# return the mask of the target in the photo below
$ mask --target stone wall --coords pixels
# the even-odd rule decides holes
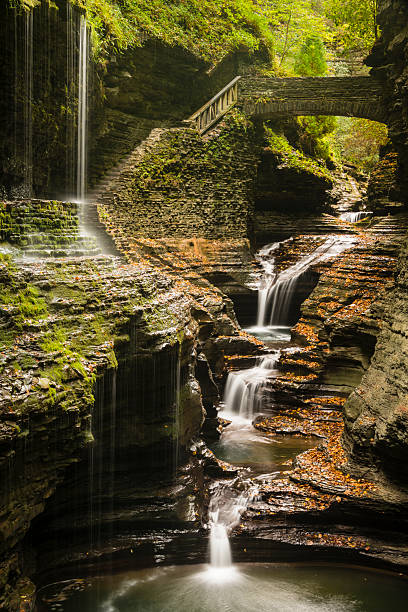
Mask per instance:
[[[206,238],[210,239],[229,238],[245,238],[251,233],[251,216],[258,158],[258,149],[255,138],[250,126],[242,116],[230,114],[227,125],[223,124],[204,139],[194,130],[179,128],[164,130],[154,130],[149,138],[128,158],[118,177],[106,191],[94,197],[99,205],[100,218],[104,220],[117,245],[124,251],[129,251],[137,238]]]
[[[82,206],[75,203],[31,199],[0,202],[0,242],[5,243],[2,250],[6,253],[34,258],[54,256],[53,257],[89,255],[94,255],[99,253],[95,238],[84,234],[80,231],[79,216]]]
[[[400,183],[402,197],[406,200],[408,180],[408,151],[407,144],[408,122],[408,104],[406,95],[408,84],[407,56],[408,52],[408,32],[406,26],[408,11],[408,6],[406,0],[380,0],[379,7],[378,20],[382,34],[365,63],[372,67],[371,73],[377,81],[381,82],[386,93],[384,104],[387,117],[387,123],[391,140],[399,155],[399,168],[398,179]]]
[[[351,116],[360,117],[382,122],[387,119],[387,115],[384,111],[383,90],[382,83],[372,77],[300,77],[292,78],[250,77],[242,80],[240,84],[243,99],[242,104],[245,112],[250,116],[265,120],[281,115],[286,116],[319,115]]]
[[[22,246],[26,245],[29,235],[43,233],[52,233],[55,237],[78,232],[79,225],[78,216],[78,205],[74,203],[31,199],[32,200],[17,200],[0,202],[0,241]]]
[[[378,470],[392,480],[408,484],[408,471],[406,461],[408,449],[408,374],[407,370],[408,348],[408,333],[407,329],[408,311],[407,297],[408,293],[408,246],[406,242],[399,258],[395,287],[377,307],[378,316],[382,319],[382,327],[371,364],[359,387],[352,393],[345,406],[345,444],[351,454],[354,469],[374,472]]]

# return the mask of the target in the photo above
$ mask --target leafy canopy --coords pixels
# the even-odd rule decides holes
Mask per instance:
[[[344,51],[357,50],[368,53],[379,34],[379,29],[377,20],[378,8],[378,4],[377,0],[324,0],[324,6],[325,14],[333,23],[337,27],[336,39],[338,44],[343,47]]]
[[[260,11],[268,21],[274,38],[275,50],[280,66],[287,71],[293,70],[293,62],[308,37],[312,35],[318,36],[325,44],[333,39],[333,33],[321,7],[316,0],[257,0]]]
[[[257,11],[253,0],[85,0],[72,0],[79,6],[86,10],[87,17],[96,34],[96,41],[100,48],[113,44],[120,49],[140,44],[140,33],[143,32],[160,39],[171,45],[178,44],[188,49],[198,56],[210,61],[217,62],[230,51],[242,46],[252,51],[257,50],[262,42],[272,52],[272,36],[266,19]]]
[[[295,60],[294,69],[296,73],[301,76],[322,76],[327,74],[328,68],[326,60],[326,51],[322,39],[317,35],[313,34],[308,36],[307,36]]]

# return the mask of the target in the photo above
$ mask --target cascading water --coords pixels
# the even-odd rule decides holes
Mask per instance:
[[[356,212],[348,212],[342,213],[339,217],[340,220],[345,221],[351,223],[355,223],[359,221],[372,215],[373,214],[369,211],[360,211]]]
[[[27,197],[31,197],[33,184],[33,124],[32,120],[33,94],[33,12],[30,10],[25,11],[25,64],[25,81],[24,104],[24,186]]]
[[[272,326],[287,323],[287,318],[291,303],[300,280],[312,266],[330,259],[336,256],[353,245],[355,240],[353,236],[335,236],[329,238],[310,254],[304,257],[294,265],[286,269],[277,277],[269,273],[261,282],[261,288],[258,294],[258,327],[265,327],[268,322]],[[262,250],[268,258],[277,248],[275,244],[270,246],[269,251],[266,247]],[[262,266],[267,270],[265,262]]]
[[[226,573],[234,573],[231,550],[229,539],[229,533],[239,524],[241,516],[247,507],[250,501],[257,495],[257,491],[256,487],[248,482],[243,482],[244,488],[240,491],[235,490],[231,485],[227,485],[217,491],[212,497],[209,508],[210,542],[210,571],[216,577],[224,579]],[[220,569],[224,570],[220,575],[219,571]]]
[[[66,21],[67,25],[66,36],[67,57],[66,74],[66,106],[67,110],[66,129],[66,185],[67,193],[74,197],[76,190],[77,156],[76,138],[77,140],[76,115],[77,102],[76,100],[78,83],[79,79],[78,74],[78,56],[76,46],[77,25],[78,21],[72,6],[68,1],[66,8]]]
[[[236,417],[247,420],[253,418],[260,410],[262,402],[262,391],[268,381],[268,378],[273,374],[276,363],[279,357],[279,351],[275,351],[258,358],[255,367],[246,370],[235,372],[230,372],[228,376],[224,396],[224,400],[225,410],[220,414],[228,419]]]
[[[260,250],[256,258],[262,266],[264,273],[258,291],[258,305],[257,326],[262,327],[264,322],[266,311],[268,291],[269,287],[272,285],[276,278],[275,267],[275,261],[273,256],[275,252],[279,247],[281,243],[272,243],[274,244],[267,245]]]
[[[89,45],[87,23],[85,17],[81,15],[80,24],[79,68],[78,83],[78,113],[77,136],[77,201],[84,202],[86,198],[87,172],[87,135],[88,113],[88,77]]]

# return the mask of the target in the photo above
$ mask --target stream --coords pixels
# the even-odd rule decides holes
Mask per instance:
[[[258,496],[257,482],[277,478],[292,467],[292,461],[300,453],[317,445],[318,438],[263,434],[252,426],[253,419],[265,410],[267,397],[276,376],[280,350],[290,342],[290,329],[285,319],[297,282],[312,266],[337,255],[353,245],[353,236],[329,237],[323,244],[279,275],[274,273],[274,253],[278,245],[274,244],[263,248],[258,255],[264,273],[259,285],[257,325],[249,330],[268,344],[269,352],[257,358],[252,368],[229,372],[219,413],[224,425],[220,438],[209,446],[216,457],[238,468],[240,473],[235,479],[214,482],[208,510],[209,564],[203,565],[160,567],[100,578],[73,580],[49,586],[40,592],[39,611],[88,612],[225,612],[230,611],[249,612],[255,610],[277,612],[382,612],[388,607],[396,612],[406,610],[404,603],[408,594],[408,582],[393,575],[359,568],[334,565],[290,564],[234,564],[229,536],[239,524],[247,507]]]

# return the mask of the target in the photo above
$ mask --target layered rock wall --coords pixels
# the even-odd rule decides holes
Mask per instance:
[[[407,374],[406,314],[407,308],[406,300],[407,250],[406,244],[402,250],[398,265],[395,287],[378,306],[378,317],[383,320],[382,327],[371,364],[360,385],[351,395],[345,406],[345,445],[350,453],[354,469],[378,472],[395,481],[406,484],[408,477],[403,457],[406,456],[408,440],[408,424],[405,407],[407,392],[406,386]],[[408,162],[407,144],[408,124],[408,106],[406,100],[408,77],[406,58],[408,51],[408,32],[406,25],[408,6],[404,0],[383,0],[379,5],[379,18],[382,34],[367,62],[373,67],[372,72],[376,78],[382,80],[388,91],[387,103],[389,135],[398,153],[399,168],[397,172],[398,192],[396,194],[395,166],[395,155],[390,154],[383,159],[383,165],[374,176],[370,196],[380,207],[396,197],[406,200],[406,194]]]
[[[345,442],[354,462],[365,470],[378,470],[385,473],[387,477],[398,482],[408,483],[408,472],[405,459],[408,451],[408,416],[407,403],[408,399],[407,372],[408,347],[407,328],[408,306],[407,302],[408,278],[408,246],[406,242],[399,258],[395,287],[378,306],[379,315],[382,319],[381,330],[371,364],[359,387],[352,393],[345,406]]]
[[[251,230],[251,216],[257,165],[259,158],[255,138],[249,125],[241,115],[230,115],[227,126],[222,126],[208,137],[203,139],[195,130],[180,128],[153,131],[150,136],[127,160],[116,179],[102,194],[94,196],[99,205],[99,214],[119,247],[124,251],[128,251],[138,238],[204,238],[211,239],[247,238]]]
[[[381,82],[386,93],[384,101],[386,108],[386,120],[389,130],[389,134],[393,144],[399,154],[399,169],[398,178],[401,187],[400,195],[406,202],[406,192],[408,172],[408,151],[407,144],[408,122],[408,105],[407,101],[408,73],[407,65],[408,47],[408,31],[406,26],[408,10],[408,6],[406,0],[381,0],[378,4],[378,21],[382,34],[365,63],[372,67],[371,73],[377,81]]]

